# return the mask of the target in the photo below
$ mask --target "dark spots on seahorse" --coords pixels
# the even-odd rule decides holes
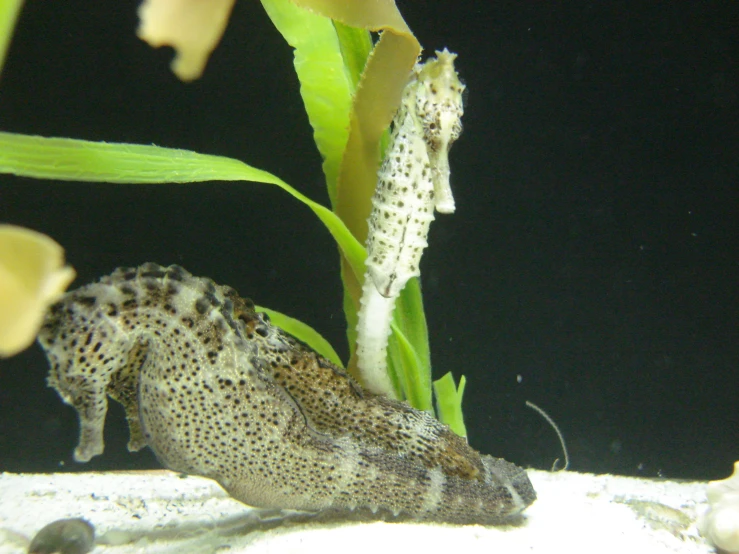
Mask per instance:
[[[136,294],[136,289],[135,291],[134,287],[129,284],[123,284],[119,286],[119,289],[124,295],[133,296]]]
[[[217,299],[213,294],[205,293],[205,295],[199,298],[195,303],[195,309],[201,316],[207,312],[212,308],[220,306],[220,303]]]
[[[168,283],[166,288],[164,292],[165,297],[171,297],[177,295],[180,291],[180,287],[177,285],[172,283]]]
[[[159,266],[153,265],[147,265],[139,274],[139,278],[149,278],[160,279],[166,276],[167,272]]]
[[[78,298],[78,302],[79,302],[84,305],[90,307],[95,306],[97,300],[95,296],[92,296],[82,295]]]
[[[211,279],[203,278],[202,281],[204,285],[205,291],[206,294],[213,295],[217,292],[216,286],[214,282],[215,281],[209,280]]]
[[[166,268],[165,273],[166,277],[169,279],[180,282],[183,282],[189,274],[180,266],[176,265],[173,265]]]
[[[149,292],[159,291],[160,286],[159,282],[155,279],[147,278],[142,278],[141,281],[145,289]]]
[[[49,307],[48,312],[49,314],[53,316],[57,316],[62,312],[63,312],[65,308],[65,304],[62,302],[56,302]]]

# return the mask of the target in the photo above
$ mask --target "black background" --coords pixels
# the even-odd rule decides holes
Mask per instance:
[[[428,51],[446,46],[459,54],[458,69],[470,89],[463,136],[450,153],[457,214],[436,219],[422,270],[435,376],[450,370],[467,376],[466,413],[471,445],[525,466],[548,468],[560,452],[554,432],[523,403],[531,399],[552,414],[567,438],[574,470],[688,478],[721,478],[739,457],[739,297],[739,223],[739,10],[735,2],[516,2],[404,0],[397,4]],[[171,49],[153,50],[136,38],[136,1],[26,2],[0,84],[0,129],[17,132],[120,142],[149,143],[235,157],[280,176],[312,198],[327,204],[320,164],[302,106],[288,48],[254,0],[238,0],[225,36],[201,80],[185,86],[168,71]],[[82,285],[124,265],[176,263],[313,325],[346,355],[337,254],[328,233],[307,209],[273,186],[245,183],[140,186],[43,182],[0,175],[0,220],[41,230],[62,243]],[[105,454],[84,466],[70,460],[77,433],[76,414],[45,387],[46,359],[36,345],[23,354],[0,362],[0,470],[17,472],[157,467],[151,453],[128,454],[122,411],[114,405],[109,413]]]

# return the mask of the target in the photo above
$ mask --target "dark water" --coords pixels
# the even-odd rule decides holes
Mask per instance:
[[[688,478],[720,478],[739,457],[739,186],[739,10],[735,3],[504,3],[407,0],[398,4],[426,48],[458,51],[458,68],[469,88],[464,134],[450,154],[458,213],[437,218],[423,265],[423,280],[436,376],[450,370],[467,375],[466,413],[472,446],[523,465],[547,468],[560,453],[555,434],[523,403],[530,399],[546,409],[566,434],[574,470]],[[148,143],[232,156],[277,174],[316,200],[327,203],[320,167],[292,73],[291,54],[255,2],[238,2],[227,33],[200,82],[184,86],[167,71],[171,51],[150,49],[136,38],[133,2],[63,2],[27,2],[0,86],[0,128],[9,131],[110,141]],[[345,354],[337,255],[327,232],[307,210],[273,186],[250,184],[124,186],[42,182],[5,176],[0,178],[0,220],[44,231],[63,245],[82,285],[122,265],[176,263],[312,324]],[[70,461],[77,431],[74,413],[44,387],[46,360],[38,347],[0,363],[0,472],[156,467],[150,453],[128,454],[122,411],[111,410],[105,455],[82,467]]]

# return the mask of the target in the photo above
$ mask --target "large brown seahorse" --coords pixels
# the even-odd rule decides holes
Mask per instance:
[[[72,291],[51,307],[39,337],[51,364],[48,382],[79,413],[81,431],[74,459],[83,462],[103,452],[103,430],[108,396],[124,405],[130,430],[129,450],[150,446],[164,466],[176,471],[213,478],[233,497],[251,506],[325,512],[373,518],[446,522],[464,524],[496,524],[511,519],[534,501],[536,496],[525,470],[503,460],[480,454],[433,417],[403,403],[365,392],[347,373],[273,325],[230,287],[216,285],[209,279],[194,277],[178,266],[144,265],[138,268],[121,268],[98,282]]]

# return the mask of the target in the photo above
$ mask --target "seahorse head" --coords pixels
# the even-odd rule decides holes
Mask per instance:
[[[454,61],[457,55],[445,50],[436,52],[437,56],[417,68],[417,81],[419,86],[416,98],[419,113],[422,119],[424,138],[427,145],[434,186],[436,210],[442,213],[453,213],[455,208],[449,180],[450,171],[449,167],[448,154],[452,144],[460,136],[462,129],[461,118],[463,114],[463,94],[465,87],[460,80],[454,68]]]

